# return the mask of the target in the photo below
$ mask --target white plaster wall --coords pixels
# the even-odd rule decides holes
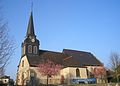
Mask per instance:
[[[24,84],[26,81],[27,79],[28,81],[30,74],[30,69],[28,61],[26,56],[25,56],[21,58],[18,69],[17,74],[17,83],[18,85],[22,85],[22,81],[24,80]],[[24,66],[22,68],[22,61],[24,61]],[[24,75],[24,79],[22,80],[22,73]]]
[[[63,75],[65,79],[65,83],[70,83],[71,78],[72,79],[75,79],[79,77],[76,77],[76,70],[77,68],[75,67],[68,67],[61,70],[61,75]],[[87,72],[86,68],[78,68],[79,69],[80,73],[80,77],[78,78],[82,78],[86,79],[87,77]]]

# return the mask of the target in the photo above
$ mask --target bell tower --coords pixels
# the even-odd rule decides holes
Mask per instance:
[[[37,40],[34,29],[33,16],[32,12],[31,11],[28,25],[27,31],[24,42],[22,44],[22,56],[27,55],[39,55],[39,40]]]

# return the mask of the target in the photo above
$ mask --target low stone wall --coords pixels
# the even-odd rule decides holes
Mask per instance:
[[[108,83],[104,84],[78,84],[66,85],[57,85],[60,86],[120,86],[120,84],[114,83]]]
[[[79,84],[67,85],[60,85],[63,86],[120,86],[120,84],[114,83],[107,83],[103,84]]]

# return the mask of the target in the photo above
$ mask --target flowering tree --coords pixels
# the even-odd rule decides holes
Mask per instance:
[[[93,73],[96,78],[103,79],[105,77],[106,73],[106,69],[102,66],[100,67],[95,67],[93,71]]]
[[[61,68],[61,65],[57,64],[56,65],[53,61],[47,60],[43,62],[38,65],[38,70],[43,76],[47,76],[47,86],[48,84],[48,78],[58,74]]]
[[[106,71],[104,67],[98,67],[94,68],[94,69],[93,73],[96,78],[100,78],[101,76],[106,74]]]

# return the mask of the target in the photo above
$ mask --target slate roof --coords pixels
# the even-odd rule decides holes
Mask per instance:
[[[64,66],[65,67],[78,67],[91,66],[95,66],[102,65],[102,63],[92,54],[88,52],[74,50],[64,49],[62,53],[61,52],[57,52],[45,50],[39,50],[39,55],[27,55],[28,60],[30,64],[30,66],[35,66],[39,64],[41,62],[48,59],[58,64],[60,64]]]
[[[65,56],[63,53],[51,51],[45,50],[39,50],[39,56],[37,55],[27,55],[28,61],[30,65],[31,66],[35,66],[42,62],[43,61],[48,59],[56,63],[57,64],[61,64],[62,66],[63,62],[63,59],[66,58],[66,54]]]
[[[70,57],[70,58],[64,61],[64,65],[69,66],[94,66],[97,65],[95,66],[99,65],[103,65],[94,55],[89,52],[80,51],[67,49],[63,49],[63,53],[68,56]]]

